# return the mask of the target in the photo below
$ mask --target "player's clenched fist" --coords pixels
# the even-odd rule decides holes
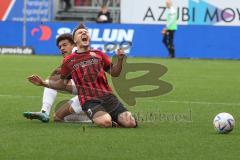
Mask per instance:
[[[125,56],[125,54],[123,50],[122,49],[118,49],[117,51],[117,55],[118,59],[123,59]]]

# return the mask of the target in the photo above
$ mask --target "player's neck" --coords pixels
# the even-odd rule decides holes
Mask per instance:
[[[77,50],[78,53],[86,52],[90,50],[90,47],[79,47],[78,45]]]

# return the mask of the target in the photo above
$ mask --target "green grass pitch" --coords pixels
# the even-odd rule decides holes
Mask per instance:
[[[139,114],[139,127],[135,129],[113,128],[106,129],[80,124],[60,123],[56,124],[51,119],[50,123],[45,124],[35,120],[31,121],[24,118],[21,114],[25,111],[39,111],[41,103],[42,93],[43,89],[32,85],[25,78],[35,72],[42,77],[47,77],[54,68],[61,63],[61,56],[0,56],[0,124],[0,160],[49,160],[53,159],[62,160],[77,160],[81,159],[90,160],[175,160],[200,160],[239,159],[240,141],[239,117],[240,113],[240,89],[239,85],[240,79],[240,68],[239,61],[235,60],[198,60],[184,59],[130,58],[127,61],[137,63],[145,62],[162,64],[168,68],[168,72],[160,78],[172,84],[174,88],[170,93],[158,97],[146,98],[138,98],[136,106],[127,108],[131,111]],[[213,128],[212,121],[215,115],[223,111],[231,113],[234,117],[236,121],[236,125],[234,129],[230,134],[222,135],[216,133]],[[56,103],[71,97],[71,95],[59,93]],[[154,120],[147,117],[151,114],[155,115]]]

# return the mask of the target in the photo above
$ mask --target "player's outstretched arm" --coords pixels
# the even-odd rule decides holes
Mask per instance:
[[[123,60],[125,56],[126,58],[124,51],[120,49],[117,50],[117,56],[116,54],[117,58],[117,62],[114,64],[113,65],[111,69],[110,70],[110,75],[114,77],[118,77],[120,75],[122,68]]]
[[[47,86],[47,82],[43,80],[42,79],[42,78],[37,75],[32,75],[26,78],[30,81],[28,82],[30,82],[35,85],[40,86],[46,87]]]
[[[57,81],[49,80],[45,80],[45,81],[40,77],[37,75],[33,75],[31,76],[30,76],[26,79],[30,80],[28,81],[35,85],[40,86],[41,86],[57,90],[65,90],[67,85],[63,79],[55,80]]]

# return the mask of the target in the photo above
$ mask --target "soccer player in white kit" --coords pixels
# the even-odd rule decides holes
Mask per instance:
[[[59,107],[55,113],[54,117],[54,121],[60,122],[63,121],[73,121],[88,122],[90,121],[84,113],[83,111],[82,113],[82,108],[79,101],[78,96],[75,96],[67,102],[63,104]],[[41,121],[46,123],[49,122],[50,118],[50,112],[57,95],[57,91],[49,88],[44,88],[42,103],[42,106],[40,112],[24,112],[22,115],[28,119],[37,119]],[[56,43],[57,46],[61,52],[63,56],[64,57],[72,53],[76,49],[71,34],[62,34],[57,38]],[[67,91],[73,94],[77,95],[77,90],[73,80],[69,77],[68,85],[65,91]],[[56,80],[60,79],[60,75],[61,69],[62,68],[58,67],[52,73],[48,79],[51,80]],[[69,111],[74,114],[69,115]]]

